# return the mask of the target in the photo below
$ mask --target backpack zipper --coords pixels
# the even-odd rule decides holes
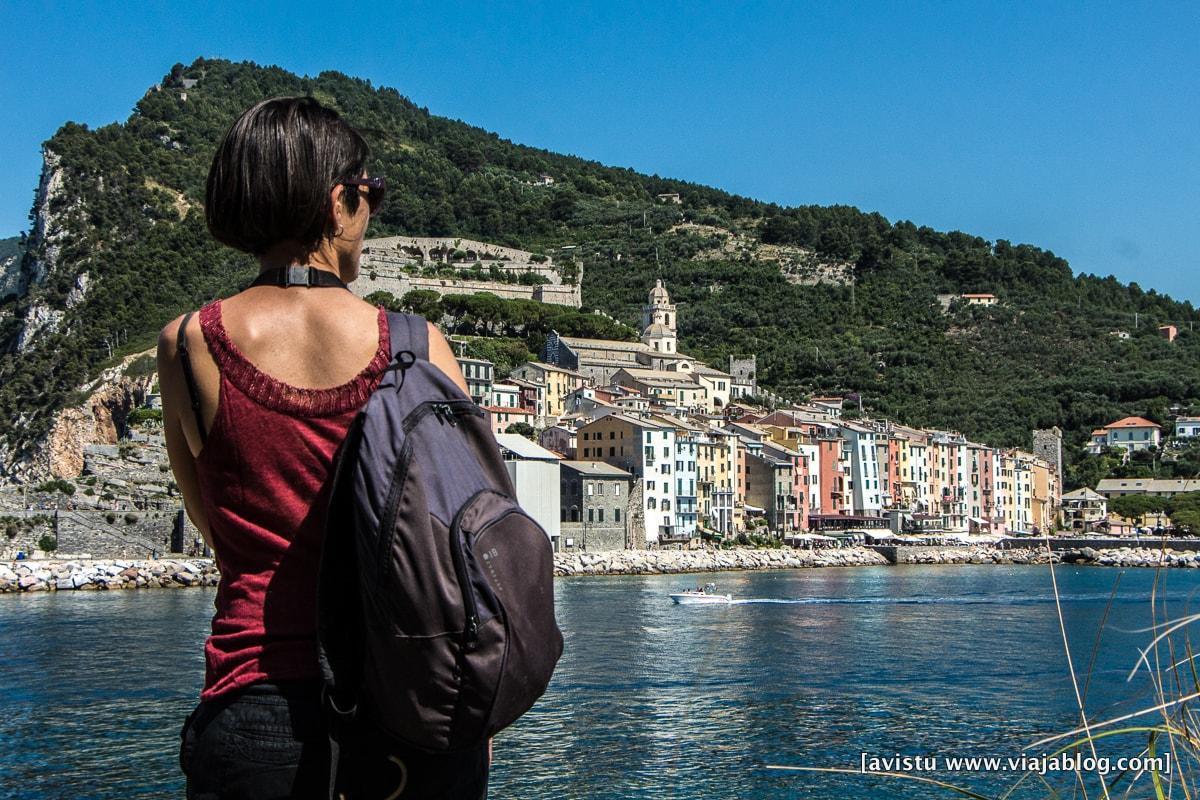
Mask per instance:
[[[386,504],[380,526],[379,549],[376,561],[376,569],[381,572],[391,543],[396,516],[401,498],[403,485],[407,477],[412,447],[407,435],[430,413],[436,413],[441,421],[447,415],[454,419],[452,425],[457,426],[457,416],[464,414],[483,416],[485,412],[469,399],[452,399],[447,401],[425,401],[407,415],[402,424],[402,430],[405,435],[405,441],[401,449],[388,493]]]
[[[485,412],[472,401],[467,399],[453,399],[445,401],[426,401],[409,414],[402,426],[403,432],[407,434],[426,416],[431,413],[436,414],[442,422],[446,422],[448,417],[455,420],[450,424],[457,425],[457,417],[465,413],[475,416],[483,416]]]
[[[466,650],[472,649],[478,638],[479,624],[478,608],[473,588],[466,567],[462,532],[458,520],[451,525],[450,531],[451,537],[451,547],[456,575],[458,579],[464,603],[465,621],[463,636],[463,645]],[[468,507],[469,503],[464,505],[463,509]],[[463,512],[460,508],[459,516]]]
[[[478,639],[479,625],[478,605],[473,586],[470,581],[466,565],[464,539],[461,528],[461,519],[464,513],[473,506],[478,498],[485,493],[498,493],[491,489],[481,489],[461,506],[450,526],[451,548],[456,573],[462,592],[466,617],[463,635],[463,645],[466,650],[472,649]]]
[[[478,639],[479,625],[478,607],[474,589],[467,574],[463,541],[466,537],[461,534],[461,517],[468,508],[472,507],[479,496],[485,494],[496,494],[515,503],[515,499],[504,493],[493,489],[483,489],[462,505],[451,526],[451,542],[457,576],[463,589],[464,605],[467,613],[463,636],[465,650],[470,650]],[[540,530],[545,531],[538,523],[517,505],[486,521],[488,522],[476,532],[475,540],[479,538],[489,529],[511,515],[522,514],[527,518]]]

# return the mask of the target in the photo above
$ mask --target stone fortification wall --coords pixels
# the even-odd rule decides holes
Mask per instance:
[[[39,544],[44,537],[49,536],[53,539],[54,531],[52,516],[44,511],[6,511],[0,513],[0,559],[14,559],[19,552],[30,556],[39,549]]]
[[[377,256],[395,263],[429,263],[470,264],[478,261],[489,264],[496,261],[497,266],[515,271],[537,271],[549,277],[557,276],[557,270],[551,257],[542,255],[536,263],[531,252],[499,245],[454,237],[410,237],[396,236],[369,239],[364,242],[364,255]]]
[[[377,291],[385,291],[398,298],[415,289],[434,291],[440,295],[490,292],[505,299],[523,299],[575,307],[581,307],[580,278],[564,283],[558,267],[549,257],[539,257],[535,262],[533,253],[492,244],[452,238],[387,237],[367,240],[364,245],[359,278],[351,287],[361,298]],[[468,280],[420,275],[420,269],[432,265],[442,265],[467,270],[477,262],[487,270],[497,269],[510,274],[535,273],[550,282],[539,285],[525,285],[486,280]]]
[[[621,524],[602,525],[597,523],[587,524],[580,522],[561,522],[560,527],[560,545],[563,551],[613,551],[626,549],[627,533],[625,526]],[[568,546],[568,540],[573,542]]]
[[[57,519],[57,552],[66,555],[90,558],[144,558],[173,552],[172,540],[178,516],[176,511],[152,511],[146,512],[124,511],[88,511],[59,511]]]
[[[576,308],[580,308],[582,303],[580,284],[545,284],[533,287],[533,299],[540,302],[570,306]]]
[[[422,290],[433,291],[442,296],[453,294],[471,294],[488,292],[506,299],[520,299],[579,307],[581,303],[578,286],[528,285],[421,276],[399,271],[377,269],[369,271],[364,269],[359,278],[350,286],[359,297],[365,297],[377,291],[385,291],[399,299],[411,290]]]

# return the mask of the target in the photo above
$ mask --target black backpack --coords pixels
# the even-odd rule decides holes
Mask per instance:
[[[365,724],[403,743],[435,754],[475,748],[526,712],[546,689],[564,644],[554,616],[552,547],[546,532],[519,507],[497,443],[481,409],[429,359],[426,321],[420,317],[389,313],[392,361],[381,382],[352,424],[335,460],[318,591],[318,651],[333,739],[346,724]]]

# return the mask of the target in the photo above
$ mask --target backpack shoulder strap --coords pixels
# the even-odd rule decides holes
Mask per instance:
[[[188,312],[180,324],[178,332],[177,349],[190,399],[190,403],[194,414],[201,445],[206,444],[206,432],[201,408],[199,392],[192,366],[186,338],[186,328],[194,312]]]
[[[390,355],[394,358],[401,351],[410,351],[418,359],[429,360],[427,320],[423,317],[395,312],[387,312],[391,350]]]

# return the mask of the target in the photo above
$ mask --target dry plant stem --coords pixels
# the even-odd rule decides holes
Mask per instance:
[[[1098,628],[1089,663],[1082,693],[1082,704],[1086,704],[1087,697],[1089,692],[1091,678],[1094,673],[1095,666],[1100,650],[1103,633],[1107,625],[1107,621],[1115,600],[1123,572],[1118,573],[1115,581]]]
[[[1195,731],[1197,731],[1197,721],[1191,708],[1184,707],[1181,711],[1181,724],[1184,729],[1185,733],[1179,746],[1186,749],[1191,757],[1186,762],[1176,757],[1176,764],[1185,766],[1180,767],[1181,773],[1186,769],[1186,776],[1182,773],[1180,779],[1184,794],[1188,794],[1187,786],[1196,784],[1191,774],[1197,759]],[[1192,677],[1192,687],[1200,692],[1200,676],[1197,672],[1195,657],[1189,639],[1185,638],[1185,646],[1187,654],[1187,661]],[[1176,742],[1172,740],[1172,754],[1176,753]]]
[[[1165,621],[1160,624],[1153,624],[1148,630],[1163,629],[1145,649],[1139,650],[1139,657],[1126,680],[1131,679],[1144,664],[1148,671],[1152,669],[1147,656],[1163,638],[1195,622],[1200,620],[1200,614],[1192,614],[1172,623]]]
[[[1141,716],[1160,712],[1164,709],[1184,704],[1200,697],[1200,691],[1144,709],[1100,722],[1092,723],[1086,728],[1082,727],[1063,733],[1041,739],[1029,744],[1025,749],[1032,749],[1068,738],[1086,732],[1089,736],[1096,730]],[[1178,734],[1183,733],[1172,726],[1171,732]]]
[[[1173,666],[1167,666],[1167,672],[1168,678],[1174,678],[1174,687],[1176,696],[1185,693],[1178,668]],[[1176,745],[1176,737],[1169,736],[1167,743],[1170,749],[1171,755],[1176,764],[1180,764],[1178,751]],[[1174,664],[1176,660],[1175,642],[1173,638],[1167,638],[1166,643],[1170,660]],[[1159,678],[1160,699],[1165,699],[1165,689],[1163,685],[1166,681]],[[1180,786],[1186,797],[1188,796],[1187,785],[1184,781]],[[1165,597],[1164,602],[1163,614],[1165,619],[1168,614]],[[1165,724],[1169,720],[1169,716],[1164,710],[1163,715]],[[1188,713],[1185,705],[1180,710],[1181,715]],[[1156,650],[1156,663],[1159,656]],[[1164,586],[1165,590],[1165,575],[1163,575]],[[1155,774],[1156,784],[1159,783]]]
[[[1069,672],[1087,742],[1095,764],[1099,762],[1094,742],[1091,736],[1091,727],[1087,718],[1080,689],[1074,667],[1068,639],[1065,628],[1065,619],[1063,614],[1053,561],[1053,555],[1047,538],[1045,543],[1046,547],[1056,610]],[[1103,775],[1099,775],[1103,795],[1106,800],[1111,800]],[[1087,794],[1081,771],[1077,770],[1077,775],[1083,796],[1087,800]]]
[[[1177,729],[1172,726],[1171,714],[1167,711],[1167,681],[1174,677],[1178,697],[1184,693],[1183,685],[1180,679],[1172,634],[1183,626],[1170,624],[1164,593],[1161,624],[1158,620],[1158,601],[1160,581],[1165,585],[1166,575],[1161,567],[1166,550],[1161,550],[1160,555],[1160,565],[1157,569],[1152,587],[1151,606],[1151,630],[1164,629],[1140,655],[1139,661],[1131,672],[1130,678],[1143,662],[1150,672],[1150,679],[1160,706],[1171,756],[1181,772],[1186,768],[1180,757],[1178,745],[1179,733],[1187,740],[1186,720],[1181,720],[1184,730],[1174,733]],[[1169,788],[1172,792],[1177,782],[1186,799],[1191,799],[1191,793],[1188,789],[1189,780],[1181,776],[1180,780],[1171,782]],[[1160,646],[1165,644],[1168,650],[1169,662],[1165,676],[1160,657]],[[1161,781],[1156,771],[1153,776],[1156,789],[1161,798]],[[1189,712],[1186,705],[1181,703],[1179,713],[1185,718]],[[1147,656],[1152,651],[1154,658],[1154,668],[1150,668]]]

